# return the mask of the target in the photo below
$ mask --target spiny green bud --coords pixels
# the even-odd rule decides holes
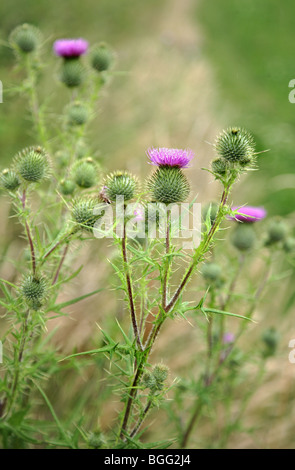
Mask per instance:
[[[162,364],[158,364],[154,366],[152,371],[153,375],[157,382],[158,383],[164,383],[168,377],[169,369],[166,365]]]
[[[206,262],[208,263],[204,263],[201,269],[201,273],[203,277],[206,281],[212,282],[216,282],[220,280],[222,276],[222,270],[221,266],[215,263],[211,262]]]
[[[181,202],[185,201],[189,195],[190,191],[189,183],[186,177],[180,168],[176,167],[165,166],[161,166],[154,172],[148,181],[147,185],[153,201],[160,202],[165,204],[169,204]]]
[[[93,49],[91,53],[91,64],[94,69],[99,72],[102,72],[108,70],[113,62],[114,58],[113,52],[111,50],[105,43],[101,43],[96,46]]]
[[[31,275],[24,278],[21,288],[22,295],[23,295],[27,303],[31,308],[35,310],[39,309],[42,305],[42,301],[43,301],[46,295],[47,289],[47,282],[45,278],[41,276],[40,277]]]
[[[59,186],[60,192],[64,195],[69,195],[73,194],[74,190],[75,190],[76,186],[75,182],[71,180],[67,180],[63,179],[62,181],[61,179]]]
[[[88,157],[88,158],[78,161],[74,166],[72,171],[72,175],[73,179],[78,186],[82,188],[89,188],[95,185],[97,181],[98,171],[97,166],[92,158]]]
[[[97,201],[92,198],[85,198],[81,199],[73,201],[72,212],[72,218],[79,228],[86,230],[91,232],[94,226],[97,221],[101,216],[95,215],[95,209],[97,205]]]
[[[283,248],[287,253],[289,253],[295,250],[295,238],[291,237],[289,237],[284,241]]]
[[[28,182],[33,183],[39,182],[49,176],[50,168],[49,159],[47,154],[45,150],[40,147],[32,147],[25,149],[16,156],[15,161],[15,168],[17,172],[22,178]]]
[[[71,105],[68,109],[68,123],[73,126],[78,125],[76,126],[82,125],[86,123],[88,119],[88,111],[87,107],[82,104],[78,102],[76,102]]]
[[[278,344],[280,336],[276,329],[274,327],[270,327],[263,332],[262,336],[262,340],[264,344],[265,348],[263,352],[263,356],[265,357],[269,357],[273,355],[276,351]]]
[[[104,436],[100,431],[96,431],[96,432],[91,433],[88,439],[88,446],[91,448],[97,449],[101,449],[105,444],[105,440]]]
[[[221,133],[216,140],[215,147],[217,152],[220,157],[231,163],[239,163],[245,166],[247,161],[250,163],[253,161],[254,155],[254,142],[253,138],[246,130],[238,128],[229,128]]]
[[[151,372],[147,372],[143,375],[142,382],[144,387],[149,389],[154,391],[157,385],[156,380],[154,376]]]
[[[246,251],[250,250],[254,246],[256,239],[256,235],[252,225],[248,224],[239,223],[235,229],[232,235],[231,240],[232,244],[240,251]]]
[[[279,220],[273,220],[270,224],[268,228],[268,237],[267,244],[270,244],[279,242],[285,239],[286,236],[288,231],[288,227],[287,226],[283,221]]]
[[[8,169],[4,169],[1,174],[0,177],[0,185],[4,188],[9,191],[13,191],[17,189],[20,185],[21,183],[19,178],[17,174],[12,170]]]
[[[106,196],[111,202],[115,202],[117,197],[124,197],[124,201],[130,200],[134,198],[138,189],[138,182],[136,177],[129,173],[125,171],[116,171],[106,177],[104,183]]]
[[[203,209],[202,211],[203,213],[203,219],[206,220],[210,209],[210,217],[211,225],[213,224],[217,215],[219,206],[216,202],[212,202],[211,204],[207,204]]]
[[[30,53],[36,50],[40,42],[41,38],[41,34],[39,30],[35,27],[28,24],[24,24],[19,26],[13,30],[10,36],[10,43],[20,51],[24,53]]]
[[[219,176],[224,176],[229,168],[228,161],[223,158],[217,158],[211,162],[211,166],[212,172]]]
[[[77,87],[81,85],[84,79],[85,73],[84,69],[80,62],[78,58],[72,58],[63,61],[61,68],[60,79],[66,86],[70,88]]]

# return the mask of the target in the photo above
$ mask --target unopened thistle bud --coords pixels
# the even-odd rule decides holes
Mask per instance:
[[[252,249],[256,241],[256,235],[254,230],[251,224],[249,224],[239,223],[235,229],[232,235],[231,240],[232,243],[238,250],[243,252]]]
[[[28,24],[24,24],[19,26],[13,30],[10,36],[10,42],[12,46],[16,48],[16,50],[25,53],[25,54],[30,53],[36,50],[40,42],[41,38],[41,34],[39,30],[35,27]]]
[[[88,157],[88,158],[78,161],[74,166],[72,172],[72,176],[74,181],[79,187],[84,188],[89,188],[95,185],[97,181],[98,177],[98,169],[95,163],[92,158]]]
[[[92,432],[88,438],[88,445],[90,448],[99,449],[103,448],[105,445],[106,444],[104,436],[101,431],[94,431],[96,432]]]
[[[283,221],[279,220],[273,220],[270,224],[268,228],[268,237],[267,244],[270,244],[279,242],[284,240],[285,239],[288,232],[288,228],[286,224]]]
[[[251,163],[254,159],[254,142],[253,138],[246,130],[238,128],[229,128],[221,133],[216,139],[215,148],[219,156],[223,159],[232,164],[238,163],[245,166]]]
[[[47,288],[47,282],[45,278],[31,275],[24,278],[21,288],[21,292],[25,299],[29,307],[35,310],[39,309],[42,305],[42,301],[43,302],[46,296]]]
[[[148,371],[143,375],[142,382],[145,388],[147,388],[151,390],[155,390],[156,386],[156,380],[154,376],[151,372]]]
[[[87,107],[83,105],[83,104],[79,102],[74,102],[68,109],[68,113],[67,111],[68,117],[68,121],[69,125],[73,126],[77,126],[85,124],[87,122],[89,113]]]
[[[60,79],[67,87],[72,88],[80,86],[84,80],[85,75],[85,71],[83,67],[78,58],[72,58],[63,61],[60,74]]]
[[[91,53],[91,64],[93,68],[94,69],[99,72],[102,72],[108,70],[112,64],[114,60],[114,55],[110,48],[105,44],[101,43],[96,46],[93,49]]]
[[[82,198],[74,201],[72,207],[72,217],[77,227],[91,232],[94,226],[97,221],[101,216],[95,215],[95,209],[97,205],[97,201],[95,199],[88,197],[90,198]]]
[[[212,172],[218,176],[225,176],[229,167],[227,160],[224,160],[226,159],[220,157],[216,159],[211,162],[211,166]]]
[[[124,197],[124,201],[130,200],[134,198],[138,190],[138,182],[136,177],[128,172],[124,171],[116,171],[105,178],[104,184],[106,197],[112,202],[116,202],[116,197]]]
[[[21,183],[19,178],[16,172],[12,170],[8,169],[4,169],[1,174],[0,177],[0,186],[9,191],[13,191],[17,189],[20,185]]]
[[[59,188],[60,192],[64,195],[69,195],[73,194],[74,190],[75,190],[76,186],[75,182],[71,180],[66,180],[64,179],[60,181]]]
[[[155,378],[158,383],[163,383],[165,382],[167,378],[169,373],[169,369],[166,365],[162,364],[158,364],[154,366],[152,372]]]
[[[29,147],[18,154],[15,159],[15,169],[18,174],[26,181],[30,183],[34,183],[39,182],[43,180],[49,176],[50,170],[50,165],[48,156],[45,150],[40,147]]]
[[[261,338],[264,344],[264,347],[263,356],[267,358],[274,355],[276,351],[279,341],[279,334],[277,330],[273,327],[271,327],[266,330],[263,333]]]
[[[206,262],[208,263],[204,263],[201,269],[201,273],[204,279],[209,282],[216,282],[220,280],[222,276],[222,270],[221,266],[215,263],[211,262]]]
[[[152,200],[158,202],[166,204],[176,203],[185,201],[189,195],[190,189],[189,183],[186,177],[182,171],[183,168],[187,168],[195,154],[191,150],[187,150],[171,148],[150,148],[146,152],[150,160],[150,164],[158,167],[155,173],[154,172],[148,181],[148,189],[151,195]]]
[[[291,237],[287,237],[289,238],[286,238],[283,244],[283,249],[288,253],[295,251],[295,238]]]

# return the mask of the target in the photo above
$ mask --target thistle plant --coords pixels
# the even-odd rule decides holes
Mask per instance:
[[[44,65],[40,61],[42,37],[33,26],[23,24],[10,35],[10,43],[24,77],[23,85],[11,89],[23,93],[27,98],[34,141],[30,147],[20,150],[0,176],[1,189],[11,202],[13,215],[20,225],[26,253],[21,262],[15,263],[13,278],[0,280],[3,297],[0,302],[4,310],[5,328],[2,337],[4,356],[0,394],[0,430],[3,447],[113,448],[118,449],[167,447],[172,441],[146,442],[144,428],[148,416],[156,408],[164,407],[178,426],[177,445],[185,448],[191,438],[194,426],[208,400],[220,399],[229,375],[233,384],[239,381],[237,341],[251,323],[259,300],[271,278],[271,268],[275,253],[285,252],[291,261],[295,245],[292,230],[279,220],[268,224],[264,239],[260,239],[255,227],[267,216],[263,208],[232,206],[231,195],[233,186],[256,165],[257,155],[253,138],[248,131],[235,127],[224,130],[216,139],[209,174],[221,184],[220,202],[207,206],[199,228],[200,242],[185,250],[177,236],[177,229],[186,227],[180,208],[184,205],[188,214],[192,215],[195,199],[185,170],[198,160],[191,149],[151,147],[141,156],[148,159],[144,181],[125,168],[111,172],[94,156],[98,153],[89,144],[88,127],[95,114],[98,93],[113,69],[114,52],[102,42],[91,48],[85,38],[56,40],[53,47],[59,69],[55,84],[66,94],[68,101],[53,121],[47,107],[39,102],[38,81]],[[197,378],[193,377],[189,385],[185,376],[177,384],[167,364],[158,361],[154,363],[151,354],[157,347],[158,338],[164,336],[166,324],[178,317],[195,319],[204,333],[205,360],[193,359],[204,366]],[[91,239],[97,271],[101,270],[108,249],[102,243],[101,234],[110,238],[116,254],[107,255],[115,275],[105,279],[110,286],[124,295],[124,306],[117,318],[105,310],[105,302],[94,297],[103,287],[66,301],[58,296],[66,296],[66,285],[80,274],[82,267],[72,270],[71,265],[78,260],[77,249]],[[103,314],[103,324],[99,331],[99,343],[91,350],[56,351],[46,330],[48,320],[65,316],[64,309],[89,297]],[[69,405],[61,418],[49,396],[50,380],[69,370],[86,372],[89,365],[97,376],[94,400],[90,400],[86,389],[82,402],[75,407],[74,419]],[[235,302],[237,282],[250,256],[259,248],[267,254],[263,276],[249,295],[245,311]],[[264,363],[275,352],[278,339],[274,329],[261,332],[261,366],[258,372],[258,380]],[[121,401],[116,418],[103,430],[99,422],[100,413],[111,394]],[[40,419],[40,398],[49,410],[52,419]],[[219,260],[218,246],[223,248],[230,245],[227,261]],[[192,412],[186,408],[186,392],[194,392]],[[234,225],[225,242],[218,240],[228,224]],[[81,413],[82,408],[89,410],[91,401],[95,421]],[[166,398],[174,393],[176,398],[170,408]],[[178,417],[185,413],[185,423]],[[87,277],[87,265],[82,274]]]

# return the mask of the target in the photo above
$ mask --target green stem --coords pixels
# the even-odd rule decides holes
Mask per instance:
[[[166,308],[167,300],[167,286],[169,277],[170,263],[170,246],[171,224],[171,210],[167,210],[166,229],[166,234],[165,251],[166,257],[164,262],[165,264],[163,269],[164,269],[163,281],[162,286],[162,306],[164,310]]]
[[[15,373],[11,388],[9,405],[7,410],[5,414],[9,415],[14,405],[15,401],[18,391],[18,387],[20,371],[20,367],[23,360],[23,358],[25,347],[28,337],[27,332],[28,334],[28,327],[29,317],[30,311],[28,310],[25,315],[23,321],[22,332],[20,340],[19,347],[15,369]]]
[[[131,278],[129,270],[128,260],[127,253],[127,244],[126,225],[124,221],[122,244],[122,252],[124,267],[125,276],[127,287],[127,292],[128,296],[131,319],[134,335],[138,346],[141,351],[144,349],[141,341],[140,334],[137,322],[133,292]]]
[[[42,145],[48,148],[48,139],[46,133],[45,126],[43,120],[43,116],[40,109],[36,88],[36,73],[32,65],[31,58],[27,53],[26,64],[25,62],[28,81],[28,89],[27,87],[30,109],[35,128],[39,138]]]
[[[166,314],[171,311],[178,299],[182,293],[191,277],[197,266],[209,249],[213,238],[221,223],[224,217],[224,208],[226,204],[230,190],[231,186],[229,183],[224,189],[221,199],[219,207],[218,212],[209,232],[199,246],[196,251],[193,257],[192,263],[188,268],[182,280],[170,302],[168,304],[165,309]]]

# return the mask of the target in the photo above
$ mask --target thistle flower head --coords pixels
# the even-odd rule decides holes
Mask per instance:
[[[263,333],[261,337],[262,341],[264,345],[263,355],[266,359],[267,358],[274,355],[276,351],[280,338],[280,336],[277,330],[273,327],[268,327]]]
[[[48,285],[47,286],[47,281],[44,277],[40,276],[32,275],[28,275],[23,279],[21,287],[21,292],[28,305],[33,309],[36,310],[42,306],[42,302],[46,296],[47,289]]]
[[[75,182],[71,180],[67,180],[63,179],[64,180],[61,180],[59,185],[59,189],[63,195],[72,195],[75,190],[76,186]]]
[[[64,61],[61,68],[60,77],[61,82],[65,84],[67,87],[72,88],[80,86],[84,80],[85,76],[85,71],[79,60],[68,60]]]
[[[39,146],[37,147],[30,147],[25,149],[19,153],[16,157],[14,162],[15,170],[24,180],[30,183],[34,183],[39,182],[43,180],[49,176],[50,172],[50,163],[49,158],[45,150]]]
[[[221,176],[221,177],[226,175],[226,174],[229,169],[229,165],[227,161],[223,158],[215,158],[211,163],[211,167],[212,171],[217,177],[217,178]]]
[[[220,265],[216,263],[210,262],[204,263],[201,269],[201,273],[203,277],[206,281],[212,282],[216,282],[220,280],[222,276],[222,269]]]
[[[224,345],[233,343],[235,339],[235,335],[234,334],[230,332],[226,332],[223,336],[222,341]]]
[[[264,219],[266,216],[266,211],[263,207],[245,206],[243,207],[236,206],[232,207],[233,212],[234,211],[239,211],[233,216],[229,216],[230,219],[242,222],[251,223]]]
[[[9,39],[11,44],[18,52],[22,52],[25,54],[31,53],[36,50],[39,45],[41,38],[41,34],[38,28],[28,24],[22,24],[14,29],[10,35]]]
[[[95,185],[97,181],[98,177],[98,170],[97,166],[92,158],[88,157],[88,158],[78,161],[74,166],[72,172],[72,176],[74,181],[79,187],[84,188],[89,188]]]
[[[104,43],[100,43],[94,47],[91,53],[91,64],[93,68],[94,69],[98,72],[102,72],[108,70],[113,62],[114,58],[114,55],[110,48]]]
[[[106,196],[111,202],[115,202],[117,196],[124,197],[124,200],[127,201],[133,199],[138,189],[138,182],[136,177],[128,172],[124,171],[117,171],[105,177],[104,187],[104,191]]]
[[[215,148],[219,157],[224,159],[230,163],[239,163],[243,166],[247,165],[253,161],[255,153],[254,142],[253,137],[246,130],[238,128],[229,128],[221,133],[216,139]]]
[[[152,201],[168,204],[176,203],[185,201],[189,195],[190,191],[189,183],[186,177],[179,167],[169,166],[160,166],[150,177],[147,183],[148,190],[150,193]]]
[[[88,43],[85,39],[79,38],[77,39],[60,39],[55,41],[53,47],[55,54],[62,57],[66,59],[71,58],[76,58],[86,53],[88,49]]]
[[[256,241],[256,235],[254,230],[251,224],[238,224],[233,233],[231,239],[231,241],[235,248],[242,252],[248,251],[253,248],[254,245]]]
[[[291,237],[287,237],[284,241],[283,248],[287,253],[294,252],[295,250],[295,238]]]
[[[16,172],[10,169],[4,169],[1,174],[0,177],[0,186],[9,191],[13,191],[17,189],[20,186],[21,182],[19,177]]]
[[[187,150],[168,148],[151,148],[146,151],[147,155],[150,159],[150,164],[155,165],[160,167],[163,166],[183,168],[187,168],[190,162],[194,156],[194,154],[191,150]]]
[[[272,220],[268,227],[268,237],[267,244],[278,243],[276,242],[284,241],[286,237],[288,232],[288,228],[284,221],[279,219],[274,219],[276,220]]]
[[[77,227],[87,231],[92,231],[94,226],[97,221],[101,216],[95,215],[95,209],[97,205],[97,201],[95,199],[88,197],[78,199],[73,201],[72,208],[72,217],[74,222],[76,223]]]
[[[86,123],[88,118],[88,111],[87,107],[83,104],[79,102],[74,102],[68,107],[67,112],[68,121],[69,125],[74,126],[78,126],[82,125]]]

